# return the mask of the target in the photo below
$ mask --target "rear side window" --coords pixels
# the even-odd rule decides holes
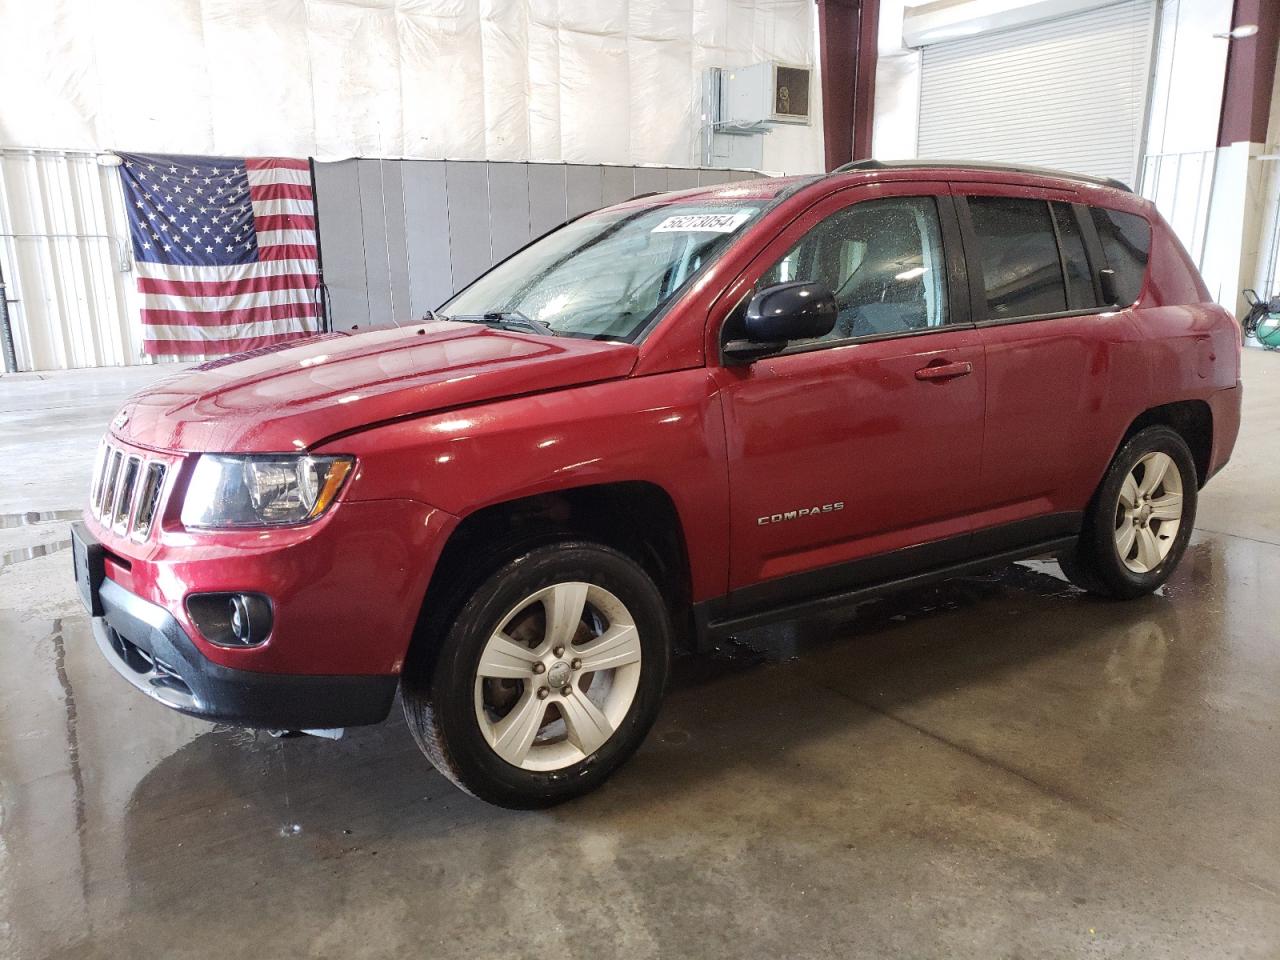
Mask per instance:
[[[1099,302],[1090,273],[1084,242],[1079,223],[1071,206],[1060,202],[1050,202],[1051,208],[1057,233],[1067,287],[1068,307],[1073,310],[1097,306]]]
[[[1149,223],[1138,215],[1102,208],[1094,207],[1092,212],[1108,267],[1114,271],[1117,294],[1121,305],[1129,305],[1136,301],[1141,291],[1151,244],[1151,232]]]
[[[999,320],[1066,312],[1067,293],[1049,204],[1043,200],[996,197],[969,196],[968,204],[972,222],[977,237],[988,319]]]

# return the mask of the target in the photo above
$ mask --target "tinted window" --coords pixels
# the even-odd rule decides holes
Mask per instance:
[[[930,196],[863,201],[837,212],[816,225],[763,276],[758,287],[796,280],[818,281],[834,291],[840,312],[834,330],[824,340],[908,332],[947,323],[946,275],[936,204]]]
[[[970,197],[968,203],[979,248],[988,319],[1005,319],[1065,312],[1066,293],[1049,206],[1046,201],[996,197]]]
[[[1151,238],[1150,227],[1145,219],[1136,215],[1103,208],[1092,208],[1093,215],[1108,267],[1115,272],[1116,289],[1121,305],[1128,305],[1136,301],[1141,291],[1149,253]]]
[[[1082,234],[1074,211],[1069,204],[1054,202],[1050,204],[1058,234],[1059,246],[1066,277],[1069,309],[1080,309],[1099,305],[1091,277]]]

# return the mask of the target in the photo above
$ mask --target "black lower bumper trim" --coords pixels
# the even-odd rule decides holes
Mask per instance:
[[[143,693],[184,714],[237,725],[273,729],[320,729],[380,723],[388,715],[398,682],[396,676],[324,676],[271,674],[223,667],[206,659],[170,612],[133,594],[112,580],[104,580],[99,593],[104,616],[93,619],[93,630],[100,649],[120,674]]]

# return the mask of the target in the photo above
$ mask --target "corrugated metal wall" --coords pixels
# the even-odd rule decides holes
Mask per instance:
[[[15,350],[20,371],[139,363],[140,342],[131,254],[116,170],[99,166],[93,154],[81,152],[0,148],[0,266],[5,282]]]
[[[495,263],[570,217],[642,194],[734,181],[759,176],[747,171],[535,163],[360,159],[316,164],[318,214],[325,281],[329,286],[335,330],[384,326],[419,318]]]

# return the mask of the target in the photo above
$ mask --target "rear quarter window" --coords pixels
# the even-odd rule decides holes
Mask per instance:
[[[1121,305],[1129,305],[1136,301],[1142,289],[1151,243],[1151,228],[1146,218],[1133,214],[1094,206],[1092,213],[1108,267],[1114,271],[1116,289]]]

